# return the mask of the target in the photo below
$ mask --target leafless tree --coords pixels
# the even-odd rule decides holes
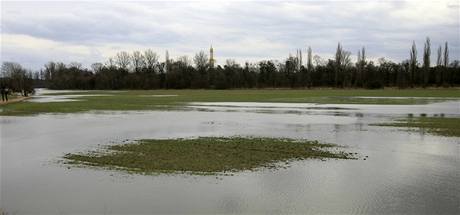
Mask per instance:
[[[106,63],[105,64],[108,68],[112,68],[111,69],[115,67],[116,65],[115,61],[113,57],[109,57]]]
[[[312,60],[312,50],[310,46],[309,46],[307,50],[307,69],[310,71],[312,71],[313,67]]]
[[[226,66],[231,67],[229,68],[234,68],[239,66],[239,64],[233,59],[227,59],[226,62]]]
[[[320,56],[318,55],[314,55],[313,60],[314,61],[316,66],[322,66],[326,65],[326,61]]]
[[[426,87],[428,83],[429,77],[430,64],[431,48],[431,43],[429,38],[427,36],[425,46],[424,45],[423,63],[423,86]]]
[[[140,51],[134,51],[131,57],[131,63],[134,72],[139,72],[145,65],[144,57]]]
[[[130,64],[130,55],[125,51],[123,51],[116,54],[116,64],[118,67],[126,70]]]
[[[160,55],[156,55],[158,54],[154,52],[150,49],[149,49],[144,52],[144,57],[145,63],[147,68],[152,69],[153,69],[158,62],[159,56]]]
[[[209,61],[208,57],[205,53],[204,51],[199,51],[195,56],[193,60],[195,65],[198,70],[203,70],[207,68]]]
[[[80,70],[82,68],[82,64],[78,62],[72,62],[68,64],[68,68],[75,68]]]
[[[3,77],[9,78],[10,82],[8,87],[17,92],[21,92],[26,89],[25,88],[25,79],[27,78],[26,74],[27,72],[19,63],[11,62],[3,62],[2,66],[1,67],[2,77]]]
[[[449,63],[449,55],[448,42],[445,42],[445,46],[444,51],[443,61],[444,67],[448,67]]]
[[[411,83],[413,88],[413,85],[416,79],[415,74],[416,74],[417,64],[417,51],[415,42],[414,40],[410,51],[409,68],[411,79]]]
[[[45,69],[45,80],[51,80],[51,79],[53,75],[56,70],[56,65],[55,63],[51,61],[44,65]]]
[[[343,49],[340,43],[338,43],[338,44],[335,57],[335,86],[338,87],[339,77],[345,68],[351,64],[351,60],[350,57],[351,53],[347,51],[343,50]],[[344,82],[343,84],[342,82],[342,88],[343,86]]]
[[[437,52],[437,61],[436,65],[439,66],[441,66],[443,64],[442,57],[443,53],[442,55],[442,46],[440,45]]]
[[[97,73],[101,71],[101,69],[105,66],[101,63],[93,63],[91,66],[92,69],[94,73]]]
[[[185,56],[179,56],[177,59],[178,62],[184,66],[186,66],[186,67],[191,65],[191,60],[187,57],[189,56],[183,55]]]

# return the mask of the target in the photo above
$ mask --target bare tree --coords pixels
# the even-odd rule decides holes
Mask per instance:
[[[185,56],[179,56],[177,59],[178,62],[182,65],[186,67],[190,66],[191,65],[191,61],[188,56],[184,55]]]
[[[239,67],[239,64],[233,59],[226,59],[226,66],[229,67],[233,68],[238,67]]]
[[[22,66],[18,63],[12,62],[3,62],[1,69],[3,78],[4,77],[9,77],[13,76],[18,73],[21,73],[23,70]]]
[[[449,66],[449,55],[448,42],[446,41],[445,43],[443,59],[443,67],[445,68],[442,68],[442,81],[445,86],[449,82],[454,81],[451,79],[453,79],[450,75],[449,71],[447,67]]]
[[[317,55],[314,55],[313,57],[313,61],[314,61],[316,66],[322,66],[326,65],[326,60],[324,60],[321,56]]]
[[[436,65],[439,66],[441,66],[443,64],[442,59],[442,46],[440,45],[437,52],[437,61]]]
[[[56,70],[56,63],[55,63],[51,61],[44,65],[45,69],[45,80],[51,80]]]
[[[361,52],[358,48],[357,57],[357,63],[358,65],[361,59]]]
[[[351,62],[350,57],[351,53],[347,51],[343,50],[343,49],[340,43],[339,43],[336,51],[335,60],[336,64],[340,67],[345,66],[349,66]]]
[[[312,71],[313,67],[312,60],[312,50],[310,46],[309,46],[307,50],[307,69],[310,71]]]
[[[11,62],[3,62],[3,63],[1,67],[2,77],[8,78],[10,80],[9,87],[14,91],[18,92],[22,92],[26,88],[24,84],[25,83],[26,75],[26,71],[19,63]]]
[[[209,60],[207,55],[206,55],[204,51],[199,51],[195,56],[193,60],[195,65],[197,69],[201,71],[201,70],[205,70],[209,64],[208,65]]]
[[[128,53],[124,51],[123,51],[116,54],[116,65],[120,68],[127,70],[129,65],[130,65],[130,57]]]
[[[147,68],[152,69],[154,68],[157,63],[158,63],[159,55],[158,55],[150,49],[149,49],[144,52],[144,57],[145,63]]]
[[[343,58],[343,51],[342,47],[340,43],[339,42],[336,50],[335,61],[335,74],[334,79],[335,87],[338,87],[339,74],[341,69]]]
[[[423,87],[426,87],[428,83],[429,79],[430,62],[431,50],[431,43],[429,38],[427,36],[425,46],[424,45],[423,63]]]
[[[335,79],[334,77],[335,82],[335,86],[338,87],[339,77],[346,67],[350,66],[351,62],[350,56],[351,54],[350,52],[343,50],[343,49],[340,43],[338,43],[338,44],[335,57]],[[345,81],[342,82],[342,88],[343,86],[343,85]]]
[[[169,63],[170,65],[169,53],[167,49],[165,52],[165,58],[164,71],[167,72],[169,71]]]
[[[411,86],[412,88],[416,79],[415,77],[416,73],[417,65],[417,51],[415,42],[414,40],[410,51],[409,69],[411,78]]]
[[[444,51],[443,61],[444,67],[448,67],[449,63],[449,55],[448,42],[445,42],[445,46]]]
[[[140,51],[134,51],[131,57],[131,61],[132,61],[131,65],[133,66],[133,70],[134,72],[138,72],[145,66],[144,57]]]
[[[296,57],[297,67],[297,71],[299,71],[303,63],[302,61],[303,59],[302,55],[302,51],[303,50],[299,49],[298,48]]]
[[[356,67],[357,73],[356,75],[355,86],[363,86],[363,82],[364,76],[365,71],[364,71],[366,63],[366,56],[365,47],[361,47],[363,48],[360,50],[358,50]]]
[[[107,62],[105,64],[108,68],[112,68],[111,69],[115,67],[116,65],[115,61],[113,57],[109,57]]]
[[[72,62],[68,64],[68,68],[74,68],[80,70],[82,68],[82,64],[78,62]]]
[[[94,73],[97,73],[101,71],[104,66],[102,63],[93,63],[91,66],[92,69]]]

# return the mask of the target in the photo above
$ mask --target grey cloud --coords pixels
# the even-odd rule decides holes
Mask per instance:
[[[172,53],[192,55],[200,50],[207,49],[211,43],[215,44],[216,56],[240,59],[268,59],[286,56],[297,48],[313,47],[314,52],[328,54],[333,53],[338,41],[342,42],[345,48],[353,53],[362,46],[366,46],[373,57],[388,57],[399,61],[405,59],[413,39],[421,49],[425,36],[430,36],[434,45],[449,41],[452,59],[458,59],[460,50],[458,11],[451,10],[454,6],[448,2],[436,2],[452,11],[446,14],[433,14],[440,19],[430,20],[422,19],[425,15],[426,9],[405,1],[310,1],[288,2],[255,1],[251,2],[224,2],[220,3],[204,2],[86,2],[41,2],[37,3],[5,2],[2,9],[2,34],[21,34],[62,43],[84,45],[96,49],[107,45],[124,48],[128,45],[147,48],[154,47],[161,48],[160,53],[167,49]],[[23,49],[2,51],[6,59],[23,54],[28,59],[35,56]],[[74,57],[85,61],[97,61],[94,56],[101,58],[104,53],[89,55],[85,58],[81,56]],[[51,50],[43,50],[43,54],[34,58],[38,59],[53,55]],[[247,44],[251,41],[265,43],[267,44]],[[245,45],[251,47],[241,47],[241,43]],[[413,11],[412,15],[405,14]]]

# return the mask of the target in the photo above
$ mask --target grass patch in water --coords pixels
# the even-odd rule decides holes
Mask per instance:
[[[131,172],[148,174],[161,173],[180,173],[203,174],[211,174],[252,170],[262,167],[273,168],[281,167],[294,160],[313,159],[355,159],[351,153],[336,150],[337,146],[332,144],[322,144],[317,141],[271,138],[237,137],[202,137],[195,139],[145,139],[130,143],[107,146],[106,151],[70,154],[64,156],[68,164],[72,164],[105,167],[113,169],[123,169]]]
[[[455,118],[433,117],[425,117],[410,117],[403,119],[399,119],[394,122],[388,123],[383,123],[375,124],[373,125],[381,126],[404,127],[413,129],[414,128],[420,129],[432,134],[443,136],[460,137],[460,118]]]

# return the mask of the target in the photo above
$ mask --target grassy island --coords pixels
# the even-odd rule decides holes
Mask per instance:
[[[294,160],[313,159],[354,159],[353,154],[337,150],[337,146],[332,144],[322,144],[317,141],[271,138],[235,137],[202,137],[194,139],[143,139],[134,142],[107,146],[104,151],[72,154],[64,155],[68,164],[105,167],[113,169],[122,169],[137,173],[177,173],[210,174],[251,170],[262,167],[275,168],[285,165]]]

